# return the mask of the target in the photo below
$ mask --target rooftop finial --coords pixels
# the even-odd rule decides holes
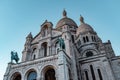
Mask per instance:
[[[67,17],[67,13],[64,8],[63,13],[63,17]]]
[[[32,38],[32,33],[30,32],[27,37],[28,38]]]
[[[84,19],[80,14],[80,22],[83,23],[84,23]]]
[[[47,19],[44,21],[47,22]]]

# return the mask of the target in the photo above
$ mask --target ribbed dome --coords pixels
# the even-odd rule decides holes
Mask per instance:
[[[77,30],[77,34],[81,33],[90,32],[95,32],[92,27],[88,24],[84,23],[84,19],[81,15],[80,22],[81,20],[81,25],[79,26]]]
[[[89,25],[85,23],[82,24],[78,27],[77,32],[78,33],[90,32],[94,32],[93,28]]]
[[[68,25],[77,27],[77,24],[71,19],[67,17],[67,13],[64,9],[63,14],[63,18],[59,20],[56,26],[56,28],[59,28],[66,24]]]
[[[56,26],[56,28],[58,28],[66,24],[68,25],[77,27],[77,25],[72,19],[65,17],[60,20],[58,22]]]

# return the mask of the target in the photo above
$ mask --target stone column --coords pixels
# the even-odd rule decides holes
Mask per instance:
[[[68,72],[68,68],[66,63],[65,54],[63,50],[59,50],[58,55],[58,73],[59,71],[58,75],[59,73],[58,80],[69,80]]]
[[[27,80],[25,78],[25,74],[21,74],[21,80]]]
[[[39,75],[37,78],[37,80],[41,80]]]

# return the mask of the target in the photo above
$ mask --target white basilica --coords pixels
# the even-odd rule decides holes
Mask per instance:
[[[50,22],[46,20],[41,26],[41,30],[40,31],[37,35],[33,37],[31,33],[26,37],[26,40],[22,54],[22,61],[17,64],[9,62],[6,71],[4,75],[4,79],[2,80],[120,80],[120,57],[115,55],[111,45],[111,42],[108,40],[107,42],[103,43],[101,39],[90,25],[85,22],[84,23],[84,19],[81,15],[80,20],[80,25],[78,26],[72,19],[67,16],[67,13],[64,9],[62,19],[60,19],[55,27],[56,28],[53,28],[53,24]],[[62,39],[62,42],[59,40]]]

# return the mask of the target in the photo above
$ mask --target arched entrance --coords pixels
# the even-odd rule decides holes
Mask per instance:
[[[30,70],[27,75],[27,80],[37,80],[37,75],[36,71],[32,70]]]
[[[49,68],[45,73],[44,77],[45,79],[46,80],[56,80],[55,75],[55,70],[51,68]]]
[[[17,73],[14,73],[11,79],[12,80],[21,80],[21,74],[19,72],[15,72]]]

